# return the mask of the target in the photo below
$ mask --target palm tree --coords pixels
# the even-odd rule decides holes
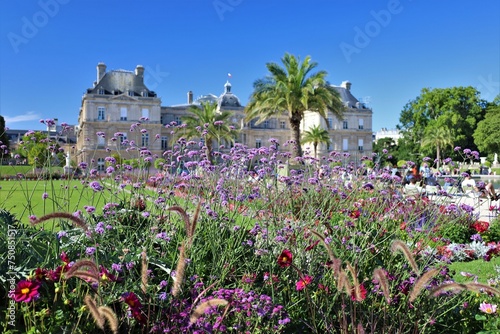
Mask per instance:
[[[293,153],[295,157],[302,157],[302,151],[300,143],[300,125],[306,111],[318,112],[325,120],[329,111],[339,118],[342,118],[343,106],[340,96],[333,87],[325,81],[327,71],[310,72],[317,67],[317,62],[312,62],[308,55],[303,62],[294,56],[286,53],[282,59],[284,68],[275,63],[267,63],[266,66],[270,74],[263,79],[259,79],[254,82],[254,90],[245,111],[247,122],[256,118],[259,123],[287,111],[292,134],[296,145]]]
[[[181,118],[185,125],[181,132],[177,133],[177,138],[183,137],[187,140],[197,138],[203,138],[205,144],[207,157],[212,163],[212,158],[213,142],[216,141],[219,145],[222,139],[229,142],[233,142],[238,132],[232,128],[229,123],[229,119],[232,114],[228,111],[224,111],[220,112],[216,102],[210,102],[201,102],[200,106],[193,105],[188,110],[191,114],[181,117]]]
[[[316,125],[311,127],[310,126],[309,130],[304,132],[302,138],[302,142],[305,143],[311,143],[313,144],[314,152],[314,156],[317,160],[317,148],[320,143],[323,143],[328,144],[330,141],[330,139],[328,131],[320,126],[321,125]]]
[[[437,126],[435,127],[429,127],[425,134],[424,138],[422,139],[421,146],[426,147],[436,148],[437,169],[439,169],[440,165],[441,155],[441,150],[448,146],[453,147],[453,137],[452,133],[448,127],[442,126]]]

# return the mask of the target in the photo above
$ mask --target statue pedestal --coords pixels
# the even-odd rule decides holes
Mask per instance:
[[[73,172],[73,168],[69,166],[64,166],[63,168],[65,176],[66,175],[71,175]]]

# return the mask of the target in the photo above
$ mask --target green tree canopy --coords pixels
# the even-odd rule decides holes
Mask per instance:
[[[403,133],[405,139],[413,142],[416,146],[420,146],[421,142],[429,132],[431,128],[444,127],[450,130],[453,140],[453,145],[474,150],[477,149],[472,136],[479,122],[484,119],[486,106],[486,101],[481,99],[479,91],[472,87],[454,87],[450,88],[438,88],[434,89],[426,88],[422,89],[421,94],[415,99],[407,103],[401,112],[398,127]]]
[[[204,138],[207,157],[212,162],[212,152],[214,142],[216,142],[220,145],[223,140],[229,142],[233,143],[237,135],[238,131],[233,128],[229,122],[230,117],[232,113],[228,111],[219,111],[216,102],[202,102],[200,107],[196,106],[191,106],[189,109],[190,114],[181,118],[185,125],[176,135],[176,139],[183,137],[187,140],[197,138]]]
[[[480,151],[483,153],[489,154],[500,153],[500,95],[498,95],[493,102],[489,104],[486,113],[484,120],[480,121],[474,133],[474,141]]]
[[[65,160],[63,153],[59,151],[59,145],[52,140],[47,138],[47,134],[40,132],[28,132],[22,137],[22,141],[20,145],[19,151],[23,153],[22,155],[28,158],[28,163],[34,167],[37,168],[47,167],[55,163],[60,166],[64,165]]]
[[[5,122],[5,121],[4,117],[0,115],[0,156],[3,156],[9,153],[9,139],[6,133]]]
[[[383,137],[385,138],[380,138],[374,142],[373,147],[373,153],[377,153],[377,161],[381,162],[383,156],[385,161],[390,162],[393,166],[397,160],[397,150],[398,146],[396,142],[393,138],[389,137]]]
[[[283,67],[273,62],[265,64],[270,74],[254,82],[254,91],[246,108],[246,121],[257,119],[258,123],[281,114],[287,112],[293,138],[296,143],[293,153],[296,158],[302,156],[302,149],[300,143],[300,125],[306,111],[316,112],[326,119],[328,110],[341,119],[343,112],[343,106],[340,96],[325,79],[327,75],[326,71],[311,72],[319,65],[308,56],[302,62],[296,56],[286,53],[282,59]]]
[[[317,148],[320,143],[323,143],[328,144],[330,141],[329,132],[325,129],[320,126],[320,125],[316,125],[309,128],[309,130],[303,132],[302,141],[304,143],[312,143],[313,145],[314,152],[314,156],[317,160]]]

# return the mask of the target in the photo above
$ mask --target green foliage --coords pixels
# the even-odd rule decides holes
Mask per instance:
[[[232,127],[231,128],[230,119],[232,112],[218,110],[218,106],[216,102],[202,102],[200,107],[196,106],[192,106],[188,109],[190,114],[182,117],[185,126],[179,129],[175,135],[177,139],[182,138],[189,140],[202,138],[205,142],[208,158],[212,160],[212,152],[214,142],[221,146],[223,141],[227,141],[229,143],[233,143],[239,132]]]
[[[166,160],[162,158],[157,158],[154,163],[154,167],[158,170],[162,170],[163,168],[163,166],[166,162]]]
[[[328,131],[320,126],[321,125],[316,125],[311,127],[303,133],[302,138],[302,142],[305,143],[312,143],[314,151],[314,157],[317,158],[317,148],[319,144],[328,144],[330,141],[330,139]]]
[[[397,167],[399,168],[403,168],[403,166],[406,166],[407,162],[407,160],[399,160],[397,163]]]
[[[438,228],[437,234],[443,238],[448,239],[453,243],[457,243],[462,244],[470,242],[470,238],[475,232],[470,226],[469,224],[457,222],[453,224],[443,224]]]
[[[23,136],[22,141],[20,145],[19,150],[23,152],[23,156],[27,156],[29,164],[36,168],[40,168],[53,165],[63,166],[65,161],[63,153],[59,151],[60,145],[47,138],[47,135],[41,132],[35,132]]]
[[[3,157],[9,153],[10,143],[9,139],[6,133],[5,126],[5,121],[4,117],[0,115],[0,145],[5,145],[5,148],[1,149],[0,150],[0,157]]]
[[[485,118],[477,124],[477,127],[474,132],[474,141],[480,151],[484,154],[490,153],[491,154],[495,153],[500,152],[500,105],[490,104],[487,109]]]
[[[402,130],[404,135],[405,139],[411,142],[415,145],[422,139],[431,133],[431,129],[444,128],[449,130],[453,139],[453,145],[474,150],[477,148],[472,137],[478,123],[485,118],[486,101],[480,99],[480,94],[474,87],[453,87],[451,88],[438,88],[434,89],[424,88],[419,96],[406,104],[401,113],[398,128]],[[441,152],[446,156],[454,154],[451,147],[450,150]],[[424,153],[419,150],[414,152]]]
[[[422,148],[428,148],[435,149],[436,153],[435,157],[438,161],[437,168],[439,168],[442,157],[441,156],[441,151],[447,147],[453,148],[453,137],[452,133],[449,128],[442,126],[438,126],[430,122],[428,126],[425,131],[425,136],[422,140],[421,144]]]
[[[489,227],[487,231],[482,235],[483,240],[486,242],[494,242],[500,240],[500,219],[496,219],[491,222]]]
[[[259,159],[259,179],[251,183],[246,174],[232,171],[246,170],[248,161],[239,156],[219,165],[205,167],[202,178],[195,175],[179,176],[166,170],[148,180],[147,187],[140,182],[141,178],[116,166],[115,175],[64,183],[60,181],[18,181],[25,193],[25,201],[61,204],[50,210],[52,219],[43,225],[27,226],[16,236],[16,255],[20,260],[19,279],[33,278],[33,271],[38,267],[49,272],[42,278],[39,299],[31,303],[16,303],[18,328],[23,332],[48,332],[94,333],[99,331],[83,300],[87,294],[93,297],[98,305],[110,307],[118,319],[120,333],[175,332],[202,330],[222,323],[228,332],[275,333],[354,333],[359,324],[366,331],[385,333],[444,333],[477,332],[483,323],[475,319],[477,308],[476,296],[468,292],[430,297],[430,290],[451,279],[443,259],[434,250],[444,242],[439,233],[449,227],[468,226],[474,218],[458,206],[453,213],[441,211],[441,205],[418,198],[411,201],[402,199],[392,187],[377,177],[368,179],[358,174],[347,185],[341,178],[341,168],[325,168],[321,180],[314,177],[316,169],[308,165],[300,165],[300,170],[291,168],[289,177],[275,179],[276,163],[273,159]],[[98,265],[98,278],[82,279],[67,274],[54,278],[54,274],[63,270],[66,256],[70,264],[86,259]],[[200,302],[222,296],[230,301],[229,307],[214,308],[195,324],[189,326],[189,317]],[[423,289],[410,301],[410,294],[418,280],[429,268],[437,269]],[[141,305],[135,314],[123,300],[130,293],[134,293]],[[380,268],[387,279],[387,298],[382,292],[381,283],[373,275]],[[278,260],[285,249],[292,254],[289,265],[284,266]],[[172,162],[186,153],[181,147],[177,153],[167,153],[165,159]],[[93,186],[76,189],[77,197],[64,197],[76,184]],[[46,200],[30,186],[37,184],[50,195]],[[0,251],[9,233],[0,229]],[[71,213],[78,210],[81,221],[76,224]],[[367,291],[366,295],[351,287],[357,283]],[[4,311],[8,301],[5,297],[0,304],[0,313]],[[351,286],[339,286],[341,273],[346,274],[342,281]],[[269,301],[265,308],[253,306],[262,301]],[[0,319],[0,330],[6,331],[8,325]],[[367,182],[373,183],[375,190],[362,187]],[[394,250],[394,241],[400,241],[400,250]],[[56,212],[61,208],[70,214],[66,215]],[[145,324],[140,324],[141,314],[146,318]],[[495,299],[483,293],[480,298]]]

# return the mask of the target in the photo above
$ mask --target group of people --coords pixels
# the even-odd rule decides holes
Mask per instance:
[[[417,192],[421,193],[425,192],[425,188],[436,187],[439,191],[441,188],[436,178],[433,174],[428,164],[424,163],[419,169],[414,165],[412,169],[408,170],[404,180],[403,180],[405,192],[413,194]],[[469,193],[473,192],[479,196],[477,197],[484,197],[489,198],[494,201],[498,201],[500,198],[500,194],[497,194],[491,181],[487,183],[481,182],[476,183],[476,182],[472,177],[471,171],[469,170],[463,174],[464,179],[459,184],[459,188],[465,193]]]
[[[464,179],[461,183],[462,190],[466,193],[475,192],[481,197],[488,197],[494,201],[498,201],[500,198],[500,194],[496,193],[493,183],[490,180],[486,185],[484,182],[478,183],[473,179],[472,179],[470,171],[464,172]]]

